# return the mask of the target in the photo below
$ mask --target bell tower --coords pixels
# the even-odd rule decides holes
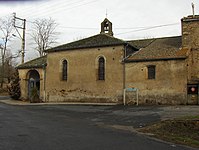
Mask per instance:
[[[99,33],[103,34],[107,34],[111,36],[113,36],[112,25],[112,24],[106,17],[103,22],[101,24],[101,32]]]

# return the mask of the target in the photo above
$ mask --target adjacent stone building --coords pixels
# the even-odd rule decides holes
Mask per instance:
[[[44,102],[49,102],[53,101],[60,102],[99,102],[103,103],[107,102],[122,103],[125,97],[125,103],[137,104],[137,97],[134,91],[138,91],[139,103],[146,104],[198,104],[199,65],[199,39],[197,35],[199,31],[199,16],[189,16],[182,19],[182,36],[160,38],[128,41],[118,39],[113,36],[112,24],[107,18],[102,22],[100,34],[74,42],[62,45],[46,50],[47,55],[25,63],[18,66],[19,73],[21,80],[22,99],[31,99],[31,90],[36,87],[40,99]],[[129,88],[133,90],[128,91]]]

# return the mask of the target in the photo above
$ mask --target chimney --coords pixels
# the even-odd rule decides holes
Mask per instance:
[[[195,49],[199,48],[199,15],[193,15],[195,14],[191,15],[187,17],[185,17],[181,19],[182,31],[182,47],[185,48],[190,48]]]

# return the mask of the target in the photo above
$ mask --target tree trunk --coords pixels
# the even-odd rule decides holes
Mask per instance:
[[[4,78],[4,63],[2,63],[2,78],[1,76],[2,80],[1,78],[1,83],[0,87],[3,88]],[[2,57],[2,59],[3,59],[3,58]],[[2,62],[3,62],[3,61],[2,60]]]
[[[8,36],[7,34],[4,45],[4,48],[2,50],[2,78],[0,87],[3,88],[4,80],[5,74],[4,76],[5,72],[5,56],[7,48]]]

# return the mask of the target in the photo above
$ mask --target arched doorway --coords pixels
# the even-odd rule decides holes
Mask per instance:
[[[39,98],[40,96],[40,76],[37,70],[30,70],[28,73],[28,97],[30,101],[32,99],[33,89],[35,92],[35,89]]]

